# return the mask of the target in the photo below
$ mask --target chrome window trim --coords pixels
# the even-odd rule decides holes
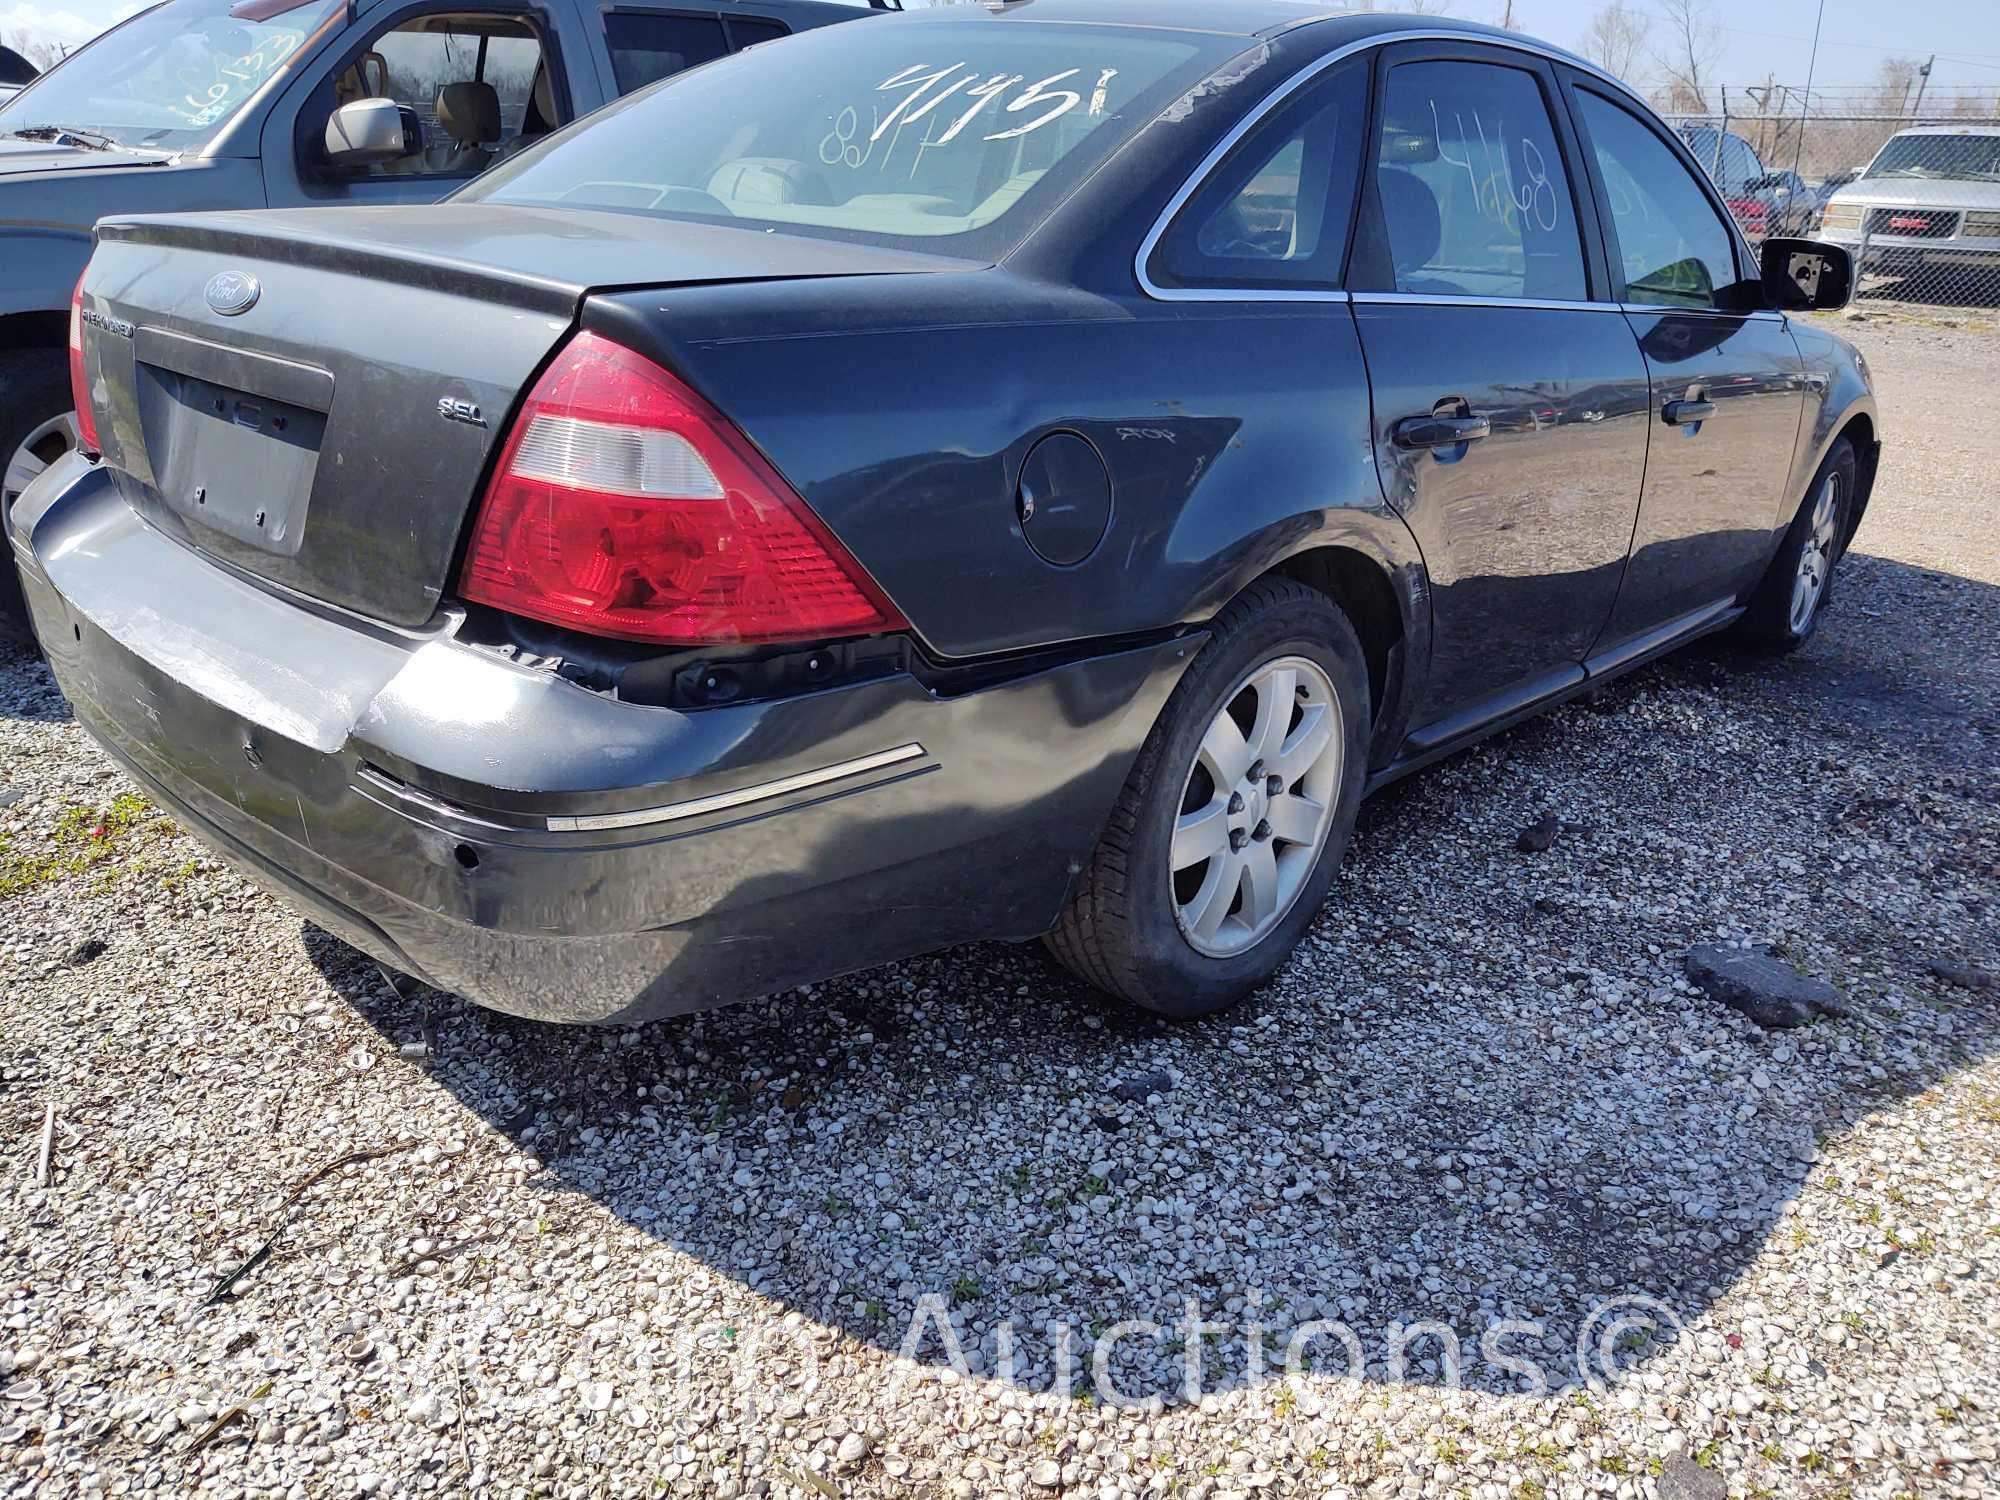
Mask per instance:
[[[1433,299],[1406,292],[1349,292],[1335,285],[1306,288],[1237,288],[1233,286],[1160,286],[1146,270],[1174,218],[1240,141],[1283,103],[1331,67],[1378,46],[1397,46],[1403,42],[1469,42],[1557,62],[1618,91],[1655,119],[1659,115],[1627,85],[1590,63],[1523,38],[1452,30],[1420,30],[1369,36],[1316,58],[1265,96],[1214,145],[1153,221],[1131,265],[1141,290],[1155,302],[1352,302],[1390,297],[1407,303]],[[1635,308],[1614,302],[1537,302],[1528,298],[1441,298],[1433,298],[1443,306],[1466,306],[1466,301],[1526,308]],[[1743,236],[1730,217],[1731,231]],[[1698,308],[1678,308],[1678,312],[1698,312]]]
[[[1772,322],[1784,322],[1787,315],[1781,310],[1765,309],[1737,312],[1715,307],[1692,307],[1676,304],[1651,304],[1623,303],[1618,305],[1623,312],[1642,315],[1663,315],[1667,314],[1702,317],[1718,317],[1741,321],[1754,320]]]
[[[1616,313],[1625,310],[1619,303],[1603,300],[1576,300],[1521,298],[1472,294],[1460,295],[1433,293],[1365,292],[1349,294],[1356,305],[1429,305],[1459,307],[1474,306],[1559,311],[1588,311]]]
[[[1622,303],[1605,300],[1567,300],[1431,293],[1363,292],[1344,295],[1356,306],[1405,305],[1512,308],[1551,311],[1584,311],[1649,315],[1672,314],[1709,317],[1725,317],[1737,320],[1783,321],[1784,313],[1764,308],[1746,312],[1733,312],[1713,307],[1699,308],[1682,305]]]
[[[1154,286],[1141,274],[1142,287],[1153,300],[1188,302],[1222,301],[1233,302],[1293,302],[1343,304],[1353,301],[1353,294],[1338,288],[1301,287],[1297,289],[1259,288],[1235,288],[1212,286],[1178,288]]]
[[[848,777],[922,758],[926,753],[920,743],[911,742],[887,750],[765,782],[688,801],[620,812],[548,817],[545,824],[550,832],[572,832],[620,829],[671,822],[722,811],[820,786]]]

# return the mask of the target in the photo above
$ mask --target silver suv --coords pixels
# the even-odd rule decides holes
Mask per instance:
[[[1820,237],[1850,248],[1859,270],[1908,273],[1934,267],[2000,273],[2000,125],[1911,128],[1891,136],[1859,178],[1832,194],[1824,211]]]

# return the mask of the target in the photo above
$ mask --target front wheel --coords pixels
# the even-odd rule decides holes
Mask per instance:
[[[1047,945],[1059,960],[1089,983],[1153,1012],[1179,1019],[1211,1014],[1237,1002],[1274,973],[1306,932],[1338,869],[1366,778],[1369,689],[1365,659],[1348,618],[1323,594],[1293,580],[1265,579],[1249,588],[1214,620],[1209,641],[1176,688],[1138,757],[1099,843]]]
[[[1765,576],[1753,594],[1741,624],[1741,634],[1754,645],[1782,653],[1798,649],[1814,634],[1830,601],[1834,570],[1843,554],[1852,525],[1858,467],[1853,445],[1845,438],[1838,438],[1821,465]]]
[[[21,608],[18,581],[3,539],[7,519],[19,494],[49,465],[78,446],[78,433],[65,355],[61,351],[25,350],[0,355],[0,614]]]

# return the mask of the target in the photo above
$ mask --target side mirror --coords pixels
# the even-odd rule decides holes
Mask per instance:
[[[350,102],[337,108],[328,119],[323,137],[328,162],[336,168],[358,167],[401,159],[417,150],[412,138],[421,141],[414,112],[386,98],[369,98]]]
[[[1763,241],[1760,250],[1761,279],[1771,305],[1787,310],[1836,310],[1848,305],[1855,285],[1851,252],[1837,244],[1796,238],[1771,237]]]

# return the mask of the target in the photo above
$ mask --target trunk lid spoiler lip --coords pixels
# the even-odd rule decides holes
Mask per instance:
[[[410,282],[412,267],[421,269],[424,287],[569,319],[586,295],[657,288],[992,269],[992,261],[860,245],[850,242],[601,212],[556,216],[541,208],[437,205],[394,209],[321,209],[109,217],[97,224],[97,238],[263,260],[280,250],[290,262],[360,277]],[[548,275],[528,263],[554,260],[548,241],[558,229],[575,252],[580,220],[598,221],[607,234],[586,240],[596,263],[574,276]],[[426,237],[466,247],[462,250],[424,244]],[[490,227],[498,233],[467,232]]]

